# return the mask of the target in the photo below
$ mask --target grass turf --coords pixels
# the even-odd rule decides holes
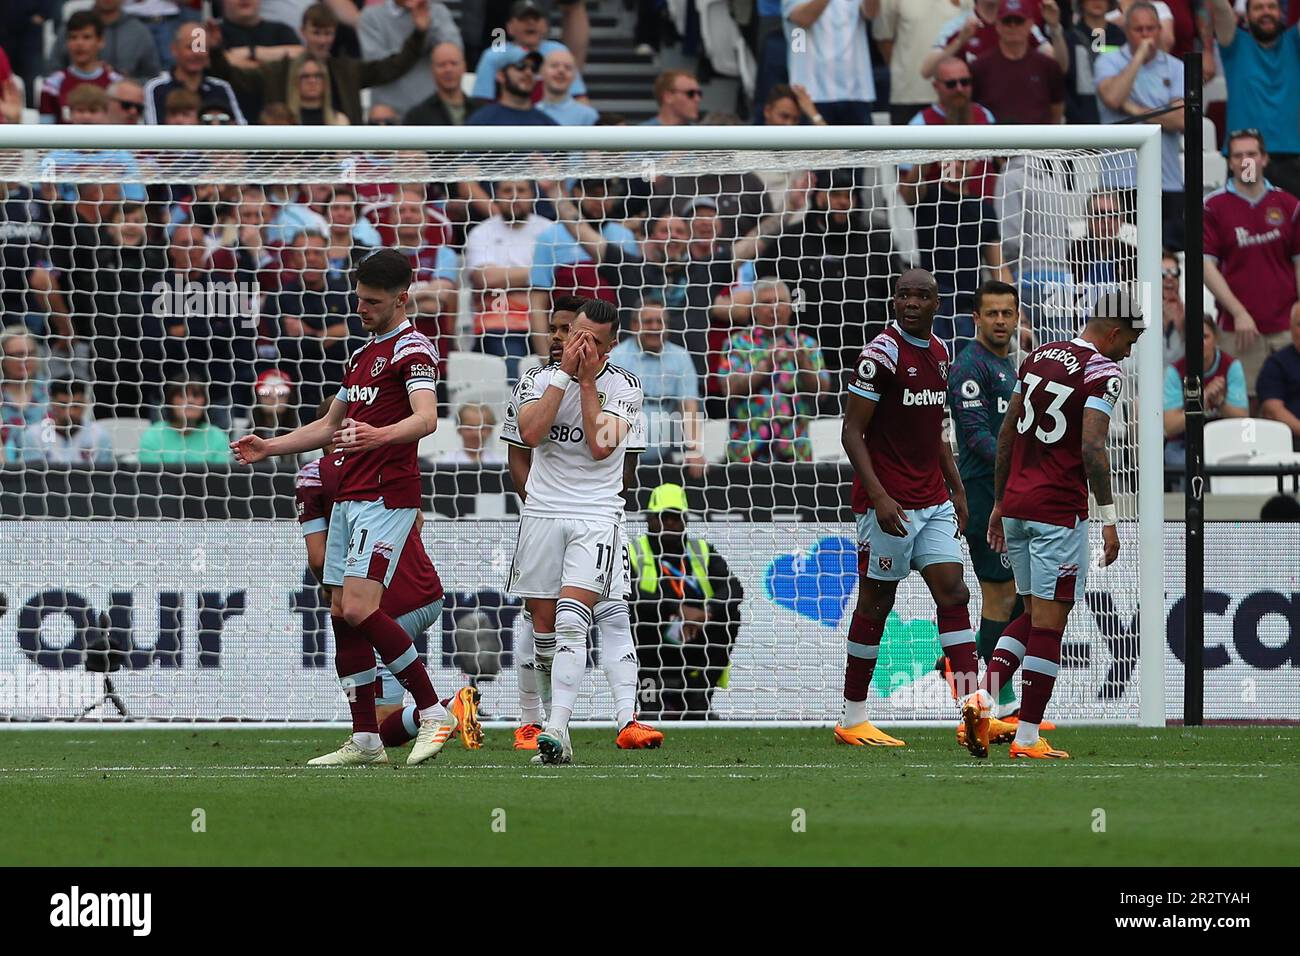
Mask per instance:
[[[1272,727],[1147,730],[1083,728],[1057,731],[1052,742],[1073,752],[1074,761],[1009,761],[1004,746],[979,763],[957,748],[950,731],[902,730],[907,749],[837,747],[828,730],[672,730],[659,751],[618,752],[608,730],[575,730],[576,766],[536,768],[510,746],[510,732],[489,730],[485,749],[467,753],[454,741],[433,764],[407,769],[404,751],[390,750],[391,767],[313,771],[302,762],[337,745],[338,731],[266,730],[16,732],[5,735],[0,755],[0,857],[7,865],[255,865],[480,863],[562,865],[781,864],[930,865],[969,864],[974,853],[984,865],[1190,865],[1291,864],[1300,854],[1300,729]],[[206,833],[192,832],[195,809],[205,812]],[[1095,832],[1098,810],[1104,811],[1105,832]],[[795,832],[798,811],[803,810],[805,832]]]

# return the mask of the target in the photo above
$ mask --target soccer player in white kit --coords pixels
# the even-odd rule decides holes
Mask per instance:
[[[611,693],[617,729],[616,745],[621,749],[653,749],[662,745],[663,733],[635,719],[635,706],[638,678],[638,664],[626,597],[630,594],[630,563],[625,552],[621,560],[624,573],[622,592],[596,604],[593,614],[600,640],[601,665]],[[514,750],[537,750],[537,737],[542,732],[546,705],[550,703],[549,671],[537,670],[531,615],[525,610],[514,651],[519,683],[521,724],[515,731]],[[574,323],[586,300],[573,295],[556,298],[549,321],[551,365],[560,363]],[[515,440],[508,436],[510,474],[517,493],[526,502],[527,479],[532,466],[532,449]],[[639,419],[625,447],[623,483],[624,491],[633,480],[637,458],[644,449],[644,423]],[[508,420],[517,421],[517,409],[523,387],[517,388],[505,413]]]
[[[534,449],[516,550],[506,585],[509,592],[524,599],[533,621],[536,666],[551,670],[552,704],[547,723],[536,740],[543,763],[568,763],[573,758],[568,726],[585,671],[586,643],[596,602],[622,595],[624,542],[622,526],[624,453],[641,413],[642,390],[637,377],[606,360],[617,339],[618,313],[613,304],[587,299],[577,317],[559,363],[528,371],[520,382],[503,426],[502,440]]]

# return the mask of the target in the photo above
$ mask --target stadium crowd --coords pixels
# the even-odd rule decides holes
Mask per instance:
[[[891,279],[903,266],[886,207],[896,200],[906,215],[917,263],[937,275],[943,303],[936,330],[958,350],[972,340],[974,293],[988,279],[1017,286],[1023,344],[1062,335],[1045,300],[1062,285],[1122,282],[1135,272],[1133,169],[1109,162],[1090,178],[1070,239],[1062,238],[1054,198],[1086,181],[1072,164],[985,160],[899,166],[895,180],[857,169],[418,184],[129,182],[148,156],[60,150],[48,158],[69,179],[0,183],[0,440],[8,463],[112,464],[107,420],[152,420],[131,454],[142,464],[224,463],[228,435],[249,429],[273,436],[314,415],[362,334],[353,306],[349,271],[374,247],[400,248],[415,266],[411,319],[436,342],[445,367],[457,351],[499,358],[504,388],[547,352],[547,315],[558,296],[581,295],[617,304],[626,334],[614,357],[644,383],[652,461],[671,462],[702,479],[701,422],[726,422],[726,460],[748,464],[814,461],[813,421],[840,414],[843,385],[863,346],[887,321]],[[653,83],[654,113],[644,125],[766,124],[971,124],[1152,122],[1162,127],[1166,460],[1180,461],[1182,344],[1192,327],[1204,328],[1207,406],[1211,417],[1255,415],[1282,423],[1300,441],[1300,0],[1207,1],[1167,0],[745,0],[733,3],[756,64],[754,104],[729,113],[702,109],[711,66],[664,69]],[[0,33],[0,116],[13,122],[150,124],[427,125],[622,125],[628,118],[595,108],[583,77],[592,36],[585,3],[550,0],[464,4],[459,21],[437,0],[92,0],[15,0]],[[1181,305],[1183,62],[1199,34],[1206,80],[1222,76],[1228,95],[1215,129],[1229,173],[1205,198],[1205,276],[1218,313],[1189,323]],[[444,458],[460,467],[501,467],[487,441],[499,412],[472,389],[453,394],[440,393],[462,442]],[[663,2],[635,3],[638,53],[655,56],[671,42],[694,50],[692,31],[676,39]],[[76,169],[117,164],[127,182],[76,183]],[[47,59],[41,41],[46,22],[58,25]]]

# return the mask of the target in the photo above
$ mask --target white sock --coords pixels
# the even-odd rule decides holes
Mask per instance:
[[[1015,738],[1015,742],[1022,746],[1033,746],[1038,742],[1040,729],[1038,723],[1030,723],[1022,719],[1018,722]]]
[[[357,732],[352,735],[353,742],[363,750],[372,751],[379,749],[382,745],[381,736],[376,732]]]
[[[601,641],[601,666],[610,688],[615,710],[616,726],[620,729],[634,719],[638,676],[638,664],[627,605],[623,600],[598,602],[594,614]]]
[[[418,717],[420,721],[432,718],[439,721],[443,720],[448,716],[448,712],[439,701],[432,706],[418,711]]]
[[[845,727],[851,727],[868,720],[866,701],[851,701],[845,698],[843,715],[840,726]]]
[[[553,698],[547,730],[566,730],[578,697],[585,672],[587,639],[592,614],[591,610],[575,600],[562,598],[557,602],[556,619],[556,651],[552,666],[551,678]]]
[[[993,713],[996,718],[1003,719],[1012,714],[1019,708],[1019,703],[1015,701],[1005,704],[995,705]]]
[[[533,658],[537,689],[540,696],[543,708],[547,712],[551,710],[552,687],[552,669],[556,648],[556,634],[538,632],[534,629],[533,634],[534,653]]]
[[[535,652],[531,616],[526,611],[523,616],[515,654],[519,686],[520,719],[522,724],[543,724],[544,715],[535,658]]]

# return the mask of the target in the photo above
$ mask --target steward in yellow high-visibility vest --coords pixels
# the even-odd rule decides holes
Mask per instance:
[[[671,719],[702,719],[708,716],[714,689],[727,686],[731,650],[738,634],[743,590],[723,559],[705,540],[686,536],[687,497],[684,489],[677,484],[663,484],[653,490],[647,510],[647,533],[629,541],[628,552],[632,574],[632,595],[629,605],[638,652],[641,685],[654,690],[653,701],[642,695],[641,713]]]

